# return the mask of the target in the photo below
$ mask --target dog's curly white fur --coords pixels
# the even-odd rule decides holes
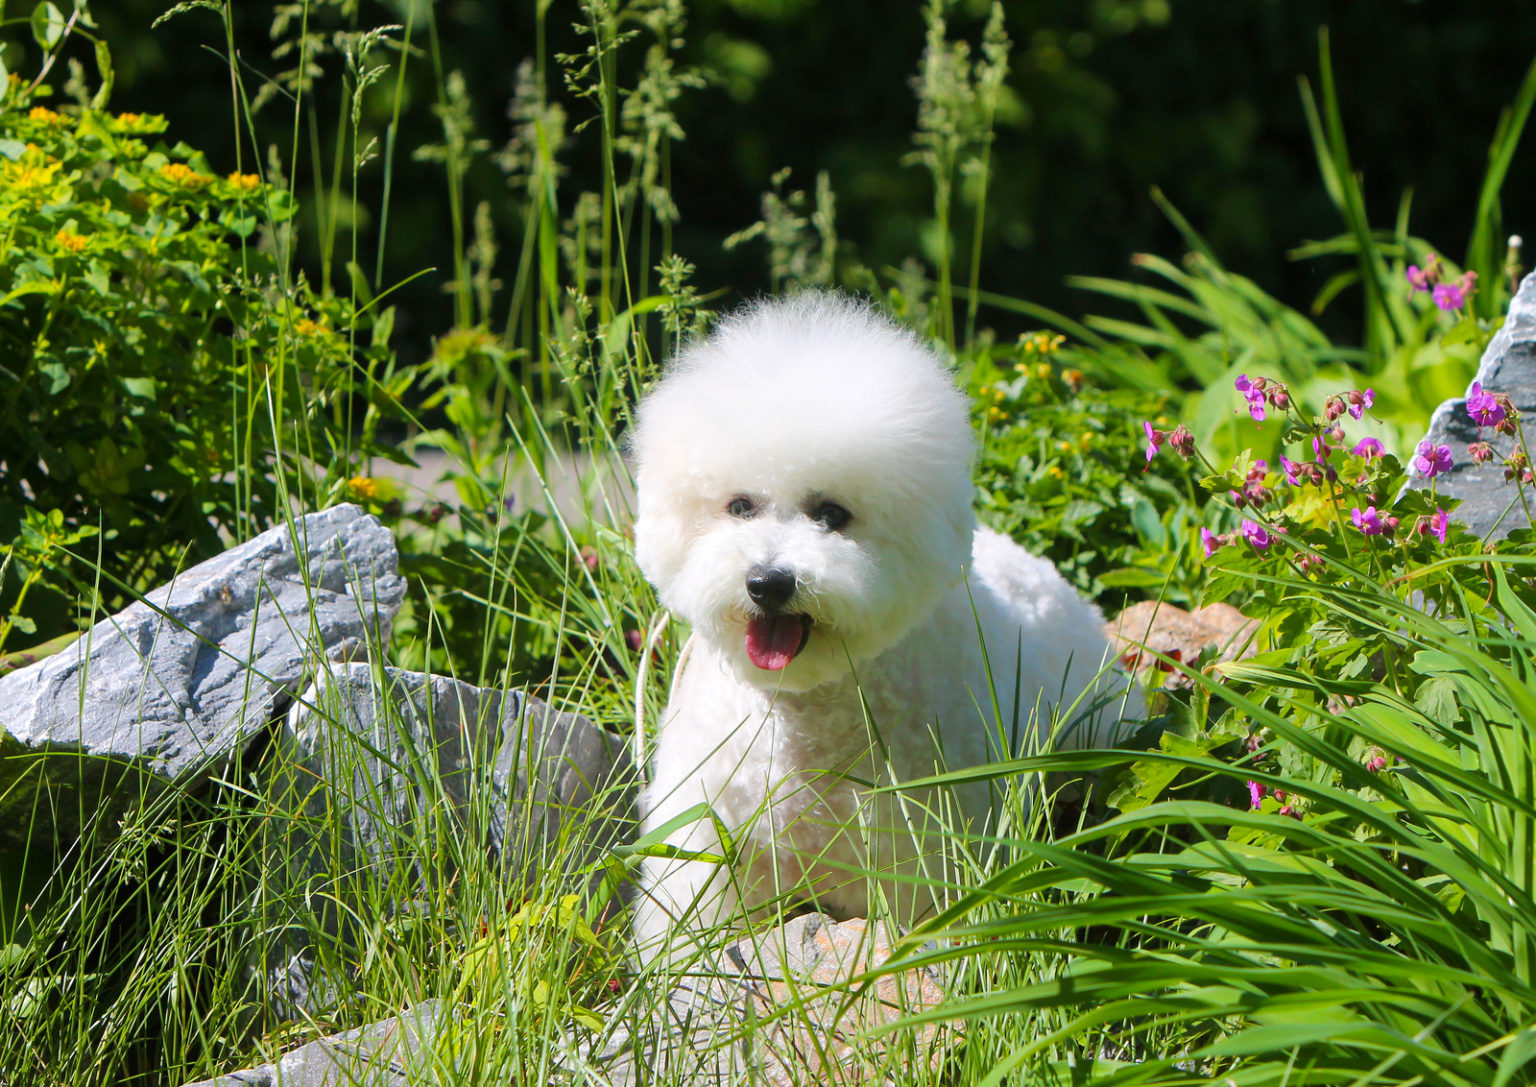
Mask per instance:
[[[687,921],[709,927],[732,910],[756,908],[780,895],[813,896],[821,909],[852,916],[867,911],[869,884],[853,873],[878,870],[890,907],[910,919],[934,904],[915,877],[933,860],[936,827],[985,818],[989,790],[894,792],[869,789],[986,762],[1013,728],[1050,720],[1050,706],[1071,703],[1099,677],[1108,652],[1100,615],[1047,563],[976,523],[971,505],[973,442],[966,402],[935,352],[871,307],[838,295],[811,293],[747,308],[681,353],[640,407],[630,447],[638,489],[636,558],[665,606],[691,623],[695,634],[660,725],[651,779],[642,799],[646,832],[654,831],[703,803],[714,815],[681,823],[666,840],[684,852],[734,860],[647,858],[635,920],[642,948],[656,949],[672,926]],[[1086,742],[1103,742],[1119,707],[1090,717]]]

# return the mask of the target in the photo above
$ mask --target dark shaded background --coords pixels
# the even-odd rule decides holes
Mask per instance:
[[[1317,175],[1297,87],[1299,74],[1316,81],[1318,28],[1329,26],[1344,117],[1377,225],[1390,227],[1403,189],[1414,188],[1412,229],[1459,259],[1471,230],[1477,186],[1497,119],[1536,52],[1536,14],[1528,0],[1479,0],[1475,5],[1393,0],[1202,0],[1010,0],[1007,26],[1015,45],[1010,82],[1026,109],[999,133],[982,280],[984,287],[1073,312],[1106,304],[1066,287],[1070,274],[1131,275],[1129,256],[1140,250],[1176,256],[1184,247],[1148,196],[1159,185],[1232,267],[1302,308],[1334,267],[1287,260],[1287,248],[1341,230]],[[760,195],[774,169],[793,167],[793,184],[810,188],[818,169],[830,171],[847,251],[878,271],[915,253],[932,203],[928,175],[900,159],[910,150],[915,108],[910,82],[924,47],[918,0],[697,0],[690,6],[683,60],[720,73],[715,83],[684,98],[678,108],[687,139],[674,150],[672,188],[682,214],[675,247],[698,266],[700,287],[750,294],[767,285],[761,247],[723,252],[720,239],[757,219]],[[148,29],[167,0],[113,0],[97,12],[119,69],[113,108],[166,113],[177,136],[203,148],[220,170],[234,163],[229,86],[218,19],[200,10]],[[430,63],[413,63],[389,232],[386,282],[434,265],[441,270],[402,292],[401,349],[409,361],[452,324],[451,304],[441,290],[449,224],[441,167],[409,160],[410,148],[439,138]],[[445,63],[467,75],[480,133],[498,148],[512,130],[505,111],[518,61],[534,52],[532,0],[442,0],[435,9]],[[470,174],[468,206],[488,198],[497,209],[505,264],[515,260],[515,203],[500,172],[485,162]],[[236,3],[236,46],[251,69],[271,73],[270,3]],[[1536,236],[1530,201],[1536,156],[1527,138],[1505,188],[1506,228]],[[594,139],[588,137],[562,187],[563,212],[581,189],[596,188]],[[573,0],[556,0],[548,18],[554,52],[582,46],[568,26],[581,15]],[[403,21],[404,1],[361,0],[356,25]],[[951,34],[978,38],[986,4],[969,2],[953,14]],[[263,138],[287,142],[292,116],[278,104],[262,115]],[[1354,328],[1347,298],[1325,319],[1347,340]],[[318,116],[334,123],[338,79],[324,82]],[[382,172],[376,163],[364,176],[363,203],[377,206]],[[369,120],[381,132],[393,85],[392,75]],[[590,116],[590,106],[570,101],[572,121]],[[348,19],[320,10],[321,25],[345,25]],[[365,254],[378,224],[364,222]]]

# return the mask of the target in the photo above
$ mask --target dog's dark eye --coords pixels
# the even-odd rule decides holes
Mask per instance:
[[[812,519],[830,531],[840,531],[850,520],[852,516],[850,512],[835,502],[828,501],[818,504],[812,512]]]
[[[752,518],[757,512],[757,506],[751,498],[743,495],[739,495],[732,498],[726,506],[726,512],[731,516],[743,519]]]

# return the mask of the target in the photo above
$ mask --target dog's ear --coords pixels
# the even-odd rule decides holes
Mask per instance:
[[[665,493],[667,489],[661,481],[644,478],[644,467],[640,466],[641,476],[637,477],[638,507],[634,530],[636,561],[642,572],[668,606],[669,590],[686,562],[688,543],[695,534],[692,526],[686,522],[684,513],[691,505],[685,498]]]

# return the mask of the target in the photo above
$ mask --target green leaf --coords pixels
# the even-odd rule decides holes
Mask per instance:
[[[350,281],[355,297],[355,303],[360,307],[368,305],[373,300],[373,294],[365,272],[357,262],[349,261],[346,265]]]
[[[93,110],[104,110],[108,106],[115,80],[115,75],[111,59],[110,48],[104,39],[98,38],[94,44],[94,56],[101,83],[90,104]]]
[[[1153,504],[1144,497],[1138,497],[1132,507],[1131,514],[1132,523],[1148,544],[1155,548],[1162,548],[1166,542],[1167,533]]]
[[[1470,315],[1460,320],[1441,336],[1441,346],[1448,347],[1473,342],[1481,338],[1482,332],[1476,319]]]
[[[0,139],[0,155],[11,161],[17,161],[27,148],[23,142],[11,139]],[[0,79],[6,78],[3,62],[0,62]]]
[[[110,274],[100,261],[93,260],[82,277],[87,284],[100,296],[105,298],[111,294],[111,283]]]
[[[234,207],[224,209],[220,214],[218,222],[237,236],[243,239],[248,238],[255,232],[258,222],[257,217],[253,214],[242,214]]]
[[[1131,567],[1125,567],[1106,572],[1098,578],[1098,583],[1107,588],[1148,588],[1164,584],[1167,580],[1167,574],[1157,570]]]
[[[293,217],[297,210],[297,203],[290,192],[279,189],[270,193],[268,204],[273,223],[285,222]]]
[[[145,377],[126,377],[121,379],[121,383],[126,392],[131,396],[153,402],[156,398],[157,384],[153,378]]]
[[[1144,808],[1156,801],[1184,768],[1179,764],[1163,760],[1138,760],[1131,765],[1132,778],[1107,800],[1110,805],[1126,812]],[[1196,758],[1204,756],[1221,743],[1204,733],[1193,739],[1165,731],[1159,738],[1160,749],[1167,754]]]
[[[66,24],[64,17],[58,8],[49,0],[45,0],[34,8],[30,21],[33,36],[39,45],[46,50],[52,49],[62,38]]]
[[[387,346],[393,333],[396,314],[395,307],[391,306],[384,309],[375,317],[371,332],[371,342],[373,346]],[[406,375],[406,388],[410,382],[410,374]],[[396,397],[402,393],[395,393]]]
[[[39,361],[37,368],[39,372],[51,379],[48,395],[53,396],[63,392],[72,383],[72,375],[69,369],[61,362],[57,360]]]

